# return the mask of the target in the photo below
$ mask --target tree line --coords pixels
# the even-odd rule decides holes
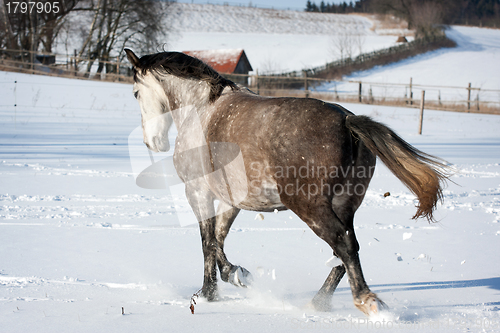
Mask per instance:
[[[337,4],[321,1],[318,6],[315,2],[308,0],[306,4],[305,11],[310,12],[335,13],[374,13],[391,14],[401,18],[407,21],[410,28],[414,28],[418,29],[422,21],[432,21],[432,24],[443,24],[448,25],[453,24],[500,27],[500,0],[360,0],[341,3]],[[424,19],[425,14],[432,17]]]
[[[310,12],[333,13],[346,14],[344,13],[367,12],[367,4],[370,0],[358,0],[353,3],[352,1],[348,2],[343,2],[339,4],[332,3],[321,1],[319,5],[315,5],[317,4],[308,0],[306,4],[305,12]]]
[[[88,72],[94,64],[97,64],[97,72],[113,72],[117,66],[112,66],[107,61],[114,60],[118,57],[124,57],[123,50],[125,46],[134,48],[140,53],[151,53],[161,44],[168,30],[164,18],[172,1],[142,0],[21,0],[12,1],[0,0],[0,48],[4,49],[24,51],[52,53],[56,46],[56,41],[64,41],[67,53],[75,57],[77,63],[84,63]],[[11,57],[16,54],[19,58],[23,53],[11,53]],[[8,56],[9,52],[4,52],[2,57]],[[77,59],[90,59],[85,61]]]

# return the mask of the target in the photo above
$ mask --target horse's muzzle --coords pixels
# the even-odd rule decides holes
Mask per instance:
[[[168,139],[167,140],[163,140],[156,136],[152,138],[151,143],[145,142],[144,143],[146,144],[147,148],[154,152],[166,152],[170,150],[170,145]]]

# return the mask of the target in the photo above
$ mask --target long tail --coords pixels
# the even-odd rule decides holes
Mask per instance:
[[[355,137],[359,138],[370,151],[381,159],[384,163],[399,180],[401,180],[418,199],[417,211],[413,218],[426,217],[430,222],[434,220],[433,215],[437,202],[442,200],[442,187],[449,176],[447,172],[449,168],[443,160],[423,152],[410,145],[386,126],[373,120],[366,116],[359,116],[349,115],[346,119],[346,126]]]

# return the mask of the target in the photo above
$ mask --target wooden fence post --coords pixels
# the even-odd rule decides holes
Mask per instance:
[[[259,81],[258,68],[256,71],[255,79],[255,83],[254,83],[256,87],[256,91],[257,95],[260,95],[259,86]]]
[[[422,133],[423,121],[424,110],[425,96],[425,90],[422,90],[420,106],[419,126],[419,135],[423,134]]]
[[[359,84],[358,97],[360,104],[362,101],[362,83],[360,80]]]
[[[305,70],[303,70],[304,81],[304,85],[305,97],[308,98],[309,96],[308,84],[307,71]]]
[[[412,84],[412,78],[410,78],[409,93],[410,105],[413,105],[413,99]]]
[[[470,108],[471,96],[471,83],[469,83],[468,86],[467,90],[468,90],[467,106],[468,112],[470,112]]]
[[[74,59],[73,57],[74,65],[74,75],[77,76],[77,51],[78,50],[74,49]]]
[[[17,127],[17,120],[16,122],[17,116],[17,80],[15,80],[14,83],[14,125],[16,129]]]

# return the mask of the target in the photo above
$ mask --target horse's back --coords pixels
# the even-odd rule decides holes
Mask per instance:
[[[337,136],[347,132],[345,126],[345,117],[351,113],[340,106],[315,99],[282,97],[276,98],[260,96],[242,92],[235,92],[220,99],[210,117],[210,121],[207,127],[208,141],[215,141],[230,142],[237,141],[243,144],[248,140],[254,144],[265,145],[271,141],[278,144],[284,141],[292,142],[293,136],[302,142],[321,142],[332,134]],[[280,140],[285,137],[288,140]]]
[[[292,193],[305,184],[315,184],[318,188],[328,183],[331,188],[344,180],[340,177],[330,177],[332,171],[337,173],[351,164],[354,153],[352,136],[345,126],[345,117],[351,113],[339,106],[314,99],[304,98],[269,98],[243,93],[234,93],[222,97],[215,103],[213,111],[207,125],[207,142],[225,142],[237,144],[241,151],[245,171],[239,170],[232,172],[242,177],[246,176],[246,181],[249,186],[249,197],[240,205],[242,209],[270,210],[282,207],[281,198],[285,190]]]
[[[351,113],[340,106],[309,98],[275,98],[263,97],[246,93],[234,93],[221,100],[211,118],[207,133],[209,142],[232,142],[239,145],[243,153],[257,158],[264,159],[260,152],[264,151],[274,163],[301,163],[301,161],[332,163],[341,163],[338,158],[351,150],[351,136],[345,125],[345,117]]]

